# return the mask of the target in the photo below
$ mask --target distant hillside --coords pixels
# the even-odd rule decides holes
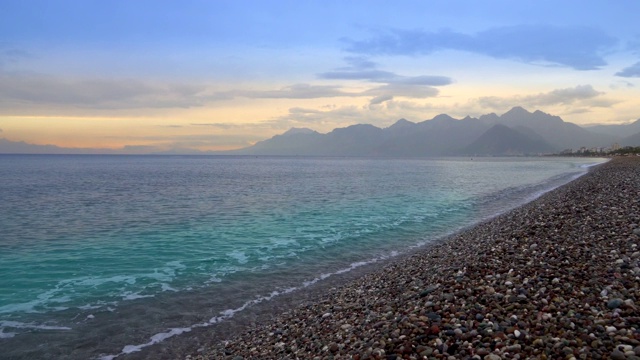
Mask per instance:
[[[321,134],[308,129],[291,131],[260,142],[249,148],[233,151],[239,154],[342,156],[400,156],[419,157],[470,154],[497,155],[504,154],[532,154],[557,152],[567,148],[594,147],[608,147],[622,138],[609,134],[595,133],[571,123],[563,121],[560,117],[547,114],[541,111],[529,112],[521,107],[515,107],[503,115],[489,114],[476,118],[469,117],[459,120],[442,113],[432,119],[416,123],[401,119],[389,127],[384,129],[362,124],[336,129],[326,134]]]
[[[632,135],[625,138],[620,141],[620,145],[625,146],[631,146],[635,147],[640,146],[640,132],[637,133],[633,135]]]
[[[54,145],[37,145],[19,141],[11,141],[0,137],[0,154],[87,154],[100,153],[98,149],[76,149],[59,147]]]
[[[358,124],[333,130],[325,135],[306,128],[293,128],[286,132],[242,149],[223,152],[204,152],[193,149],[178,148],[165,149],[143,146],[130,146],[115,150],[86,148],[82,149],[63,148],[52,145],[38,145],[0,139],[0,153],[48,154],[218,154],[253,155],[327,156],[427,157],[432,156],[450,156],[466,154],[490,155],[551,153],[563,150],[598,147],[609,147],[616,142],[624,146],[640,146],[640,120],[628,125],[602,125],[586,128],[564,121],[560,118],[537,110],[532,113],[521,107],[515,107],[500,116],[494,113],[483,115],[478,118],[466,117],[458,120],[444,113],[417,123],[402,119],[387,128],[381,128],[368,124]]]
[[[538,137],[533,137],[502,124],[498,124],[493,126],[472,143],[463,149],[462,153],[470,155],[521,155],[547,153],[555,151],[555,149],[545,141]]]
[[[140,155],[149,154],[166,155],[207,154],[194,149],[176,148],[168,150],[162,150],[155,147],[145,146],[128,146],[118,149],[92,148],[68,148],[51,145],[42,145],[32,144],[20,141],[12,141],[0,137],[0,154],[51,154],[86,155],[96,154],[115,155]]]
[[[547,114],[541,111],[537,110],[531,113],[520,107],[515,107],[499,117],[481,118],[480,119],[490,124],[502,124],[513,128],[518,127],[524,127],[529,128],[534,132],[541,136],[547,142],[557,149],[588,147],[604,147],[609,146],[618,139],[617,137],[609,134],[597,134],[572,123],[563,121],[560,117]]]
[[[640,118],[632,123],[628,124],[612,125],[597,125],[593,126],[585,127],[588,131],[599,134],[605,134],[622,138],[627,137],[631,134],[640,133]]]

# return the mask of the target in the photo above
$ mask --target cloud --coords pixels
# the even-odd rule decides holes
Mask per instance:
[[[471,35],[445,30],[430,32],[422,30],[391,30],[379,33],[369,40],[345,40],[347,44],[345,50],[356,54],[377,55],[428,55],[441,50],[456,50],[472,52],[501,59],[510,59],[533,64],[553,64],[565,66],[579,70],[592,70],[607,65],[602,55],[616,45],[617,40],[600,30],[587,27],[561,27],[549,25],[517,25],[513,26],[493,28]]]
[[[340,86],[324,85],[297,84],[288,86],[275,90],[251,91],[237,91],[232,93],[238,96],[252,98],[290,99],[310,99],[330,97],[357,96],[359,95],[356,93],[349,93],[342,91]]]
[[[0,43],[0,66],[8,64],[16,63],[22,60],[33,58],[35,58],[35,56],[29,52],[21,49],[15,48],[1,48],[5,46]]]
[[[572,88],[558,89],[543,93],[533,95],[506,97],[481,97],[477,99],[478,104],[483,108],[502,109],[509,108],[517,105],[520,106],[530,107],[560,105],[570,105],[578,103],[594,107],[609,107],[617,102],[605,99],[600,97],[606,93],[597,91],[590,85],[579,85]]]
[[[345,71],[339,71],[327,72],[318,74],[318,77],[322,79],[329,79],[352,80],[366,80],[376,82],[384,82],[391,81],[399,76],[394,73],[380,70],[368,69],[367,70]]]
[[[356,56],[349,56],[344,58],[347,63],[352,66],[342,69],[349,70],[358,70],[371,69],[377,67],[376,63],[364,57]]]
[[[267,124],[273,129],[278,129],[285,130],[294,127],[304,127],[311,126],[322,131],[329,131],[335,128],[364,122],[363,119],[367,119],[366,123],[375,123],[372,117],[366,117],[367,113],[366,109],[361,107],[350,105],[352,106],[329,107],[324,110],[297,107],[291,108],[287,114],[269,120],[262,124]]]
[[[241,128],[245,128],[248,126],[256,126],[257,124],[244,123],[240,124],[232,123],[216,122],[218,123],[193,123],[189,124],[192,126],[201,127],[209,127],[227,130],[232,129]]]
[[[434,87],[423,85],[417,85],[397,83],[392,83],[364,91],[363,94],[377,96],[387,95],[392,96],[398,96],[414,98],[421,98],[434,97],[439,94],[439,90]]]
[[[621,77],[640,77],[640,62],[638,62],[626,68],[625,68],[619,72],[618,72],[614,75]]]
[[[372,105],[377,105],[387,101],[389,101],[393,99],[393,95],[383,94],[377,96],[372,99],[371,100],[369,104]]]
[[[376,69],[375,63],[367,62],[365,70],[357,66],[340,68],[336,71],[325,72],[317,75],[320,79],[343,80],[362,80],[373,83],[385,84],[362,92],[359,95],[374,96],[370,101],[369,105],[377,105],[390,100],[397,96],[413,98],[420,98],[433,97],[439,95],[439,90],[434,86],[444,86],[453,83],[452,78],[445,76],[422,75],[416,76],[404,76],[391,72]],[[348,62],[353,63],[354,59],[347,59]],[[364,61],[360,58],[355,58],[359,61]]]
[[[396,84],[415,85],[419,85],[442,86],[451,84],[454,82],[451,78],[444,76],[437,76],[421,75],[423,76],[405,77],[399,77],[390,82]]]
[[[93,79],[71,80],[40,74],[33,74],[0,72],[0,102],[19,102],[29,104],[56,104],[67,105],[82,108],[120,109],[143,108],[162,108],[177,107],[186,108],[203,105],[209,98],[204,92],[205,88],[201,86],[188,84],[158,84],[131,79]]]
[[[636,87],[635,86],[632,82],[624,80],[619,80],[614,83],[613,82],[610,86],[611,89],[630,88]]]
[[[391,84],[424,85],[439,86],[449,85],[453,82],[451,78],[444,76],[433,76],[429,75],[413,76],[402,76],[391,72],[371,69],[373,70],[353,71],[339,71],[327,72],[318,74],[318,78],[327,79],[352,80],[365,80],[371,82]]]

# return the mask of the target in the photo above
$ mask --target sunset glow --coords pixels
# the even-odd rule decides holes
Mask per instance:
[[[400,118],[421,121],[445,113],[458,118],[504,112],[514,106],[543,111],[578,124],[625,123],[640,118],[640,35],[635,17],[640,11],[640,3],[626,2],[613,6],[607,1],[518,1],[461,1],[403,1],[394,3],[379,1],[245,1],[181,2],[155,1],[75,2],[11,1],[0,4],[0,138],[42,145],[50,144],[62,147],[119,149],[127,146],[144,147],[145,151],[176,149],[220,150],[241,148],[298,126],[322,132],[357,123],[368,123],[385,128]]]

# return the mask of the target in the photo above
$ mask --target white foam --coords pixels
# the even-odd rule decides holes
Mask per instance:
[[[195,324],[191,326],[182,328],[173,328],[166,332],[159,333],[152,336],[150,341],[146,343],[137,345],[126,345],[120,353],[115,355],[104,355],[98,360],[112,360],[119,356],[139,351],[144,348],[160,342],[168,338],[188,332],[192,331],[194,328],[207,327],[231,318],[236,314],[252,306],[265,301],[269,301],[278,296],[290,293],[312,285],[320,281],[335,275],[343,274],[362,266],[366,265],[398,255],[398,251],[393,251],[387,256],[383,256],[367,261],[354,262],[347,267],[331,273],[322,274],[318,277],[308,281],[303,282],[301,285],[273,291],[267,295],[257,297],[257,298],[247,301],[237,308],[231,309],[226,309],[220,312],[218,316],[212,317],[208,322]]]
[[[119,354],[113,355],[104,355],[98,358],[101,360],[110,360],[114,359],[119,356],[129,354],[140,351],[144,348],[155,344],[177,335],[179,335],[191,331],[193,327],[188,327],[184,328],[175,328],[169,329],[169,331],[156,334],[151,337],[149,342],[143,344],[137,345],[126,345]]]
[[[154,295],[142,295],[138,293],[126,292],[128,293],[123,294],[122,297],[123,300],[134,300],[144,298],[154,297]]]
[[[162,291],[167,291],[178,292],[178,290],[172,287],[168,284],[166,283],[162,283],[161,285]]]
[[[71,328],[63,326],[41,325],[43,324],[26,323],[14,321],[0,321],[0,326],[2,329],[7,328],[27,329],[48,330],[71,330]]]
[[[14,337],[16,334],[17,333],[11,332],[4,332],[4,328],[0,327],[0,339],[6,339]]]
[[[240,264],[245,264],[248,262],[248,258],[245,252],[240,250],[235,250],[226,254],[229,256],[234,259]]]
[[[602,164],[607,162],[611,160],[610,159],[606,159],[603,161],[593,163],[589,163],[580,165],[581,168],[588,168]]]

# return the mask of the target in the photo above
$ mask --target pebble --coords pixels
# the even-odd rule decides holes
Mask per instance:
[[[622,299],[616,298],[614,299],[612,299],[607,302],[607,307],[610,309],[615,309],[621,306],[624,302]]]

